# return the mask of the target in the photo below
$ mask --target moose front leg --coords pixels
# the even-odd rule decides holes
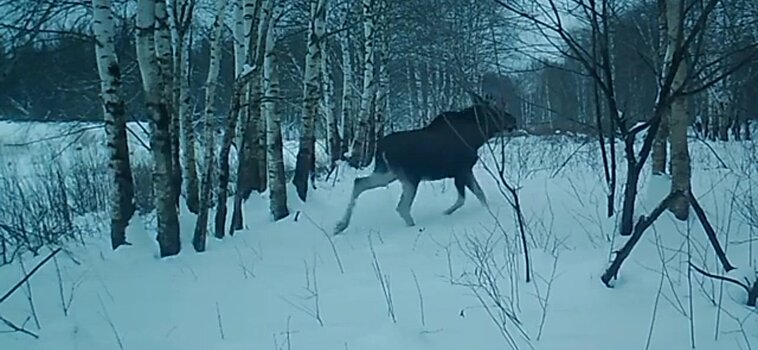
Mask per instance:
[[[454,184],[458,194],[456,202],[450,207],[444,211],[444,215],[450,215],[462,206],[464,205],[465,201],[465,195],[466,177],[462,176],[456,176],[454,179]]]
[[[411,207],[414,199],[417,192],[418,185],[418,181],[412,181],[404,179],[401,182],[403,191],[399,202],[397,206],[396,210],[401,217],[405,222],[407,226],[414,226],[415,223],[410,213]]]
[[[467,179],[466,185],[474,194],[483,206],[488,207],[487,199],[483,191],[474,176],[472,172],[468,174]]]

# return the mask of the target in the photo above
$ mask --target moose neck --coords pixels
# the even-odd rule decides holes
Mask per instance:
[[[494,129],[489,116],[490,111],[484,105],[474,105],[465,111],[471,115],[471,122],[468,129],[470,129],[468,133],[467,138],[472,146],[479,148],[491,139],[494,135]]]

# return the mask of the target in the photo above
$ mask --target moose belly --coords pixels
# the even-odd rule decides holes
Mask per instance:
[[[385,153],[386,160],[390,168],[394,171],[417,180],[438,180],[457,176],[468,172],[473,167],[477,160],[477,154],[473,152],[460,150],[431,144],[401,149],[386,150]]]

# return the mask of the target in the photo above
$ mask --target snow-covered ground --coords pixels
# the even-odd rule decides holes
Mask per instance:
[[[31,278],[30,288],[40,328],[30,316],[29,289],[23,288],[0,305],[0,315],[39,335],[39,340],[20,333],[0,334],[0,349],[311,349],[511,349],[689,349],[693,344],[699,349],[745,349],[758,344],[758,318],[744,303],[745,293],[733,286],[706,279],[687,268],[689,261],[718,273],[713,252],[694,214],[688,222],[674,221],[668,212],[647,233],[622,268],[614,289],[606,288],[599,279],[611,256],[626,240],[615,233],[615,218],[605,218],[606,189],[596,142],[558,137],[520,137],[506,145],[506,178],[518,187],[527,225],[533,281],[525,283],[524,261],[513,211],[493,174],[496,158],[486,154],[475,172],[491,203],[489,212],[469,192],[466,205],[448,217],[441,213],[456,200],[451,180],[422,184],[412,210],[417,226],[406,228],[394,209],[400,193],[399,184],[364,193],[358,202],[350,228],[337,237],[328,234],[346,206],[353,178],[365,172],[341,168],[337,181],[320,182],[303,205],[290,188],[290,217],[275,223],[269,218],[266,194],[253,196],[245,205],[247,229],[223,240],[209,239],[208,252],[196,254],[190,245],[194,216],[182,212],[182,251],[180,256],[159,260],[149,218],[134,218],[127,236],[132,245],[111,252],[106,227],[82,245],[71,245],[51,262]],[[751,239],[758,231],[746,224],[741,205],[758,194],[758,174],[747,152],[755,158],[756,146],[745,143],[693,143],[693,186],[739,274],[754,270],[755,253]],[[25,148],[49,146],[14,146],[52,126],[31,125],[35,131],[24,137],[18,131],[26,125],[0,124],[0,153],[3,163],[28,161],[34,152]],[[666,179],[644,176],[638,213],[648,212],[667,192]],[[0,268],[0,293],[4,293],[24,275],[19,260]],[[41,257],[23,256],[23,264],[28,271]],[[62,149],[69,137],[47,142]],[[86,150],[100,143],[76,141]],[[63,152],[82,152],[71,146]]]

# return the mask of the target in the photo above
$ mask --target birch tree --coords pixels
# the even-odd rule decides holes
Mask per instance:
[[[421,126],[423,122],[423,119],[421,114],[421,109],[418,98],[419,92],[416,84],[417,76],[412,62],[409,58],[406,62],[406,75],[407,85],[408,107],[409,115],[413,122],[417,123]]]
[[[363,86],[360,103],[360,110],[350,153],[349,165],[358,168],[366,167],[370,162],[370,155],[367,153],[370,134],[371,110],[371,104],[375,94],[374,53],[374,40],[375,32],[374,5],[377,0],[362,0],[364,36],[363,82]]]
[[[250,98],[253,103],[248,103],[249,123],[251,128],[248,139],[252,141],[248,143],[251,154],[252,163],[250,176],[251,180],[251,189],[260,192],[264,191],[267,186],[266,160],[265,141],[266,136],[265,121],[261,114],[262,82],[262,69],[258,71],[259,78],[252,80],[250,87]],[[258,16],[258,31],[256,35],[251,34],[250,40],[255,40],[255,54],[253,62],[255,66],[261,67],[263,63],[265,36],[261,33],[266,33],[268,26],[268,22],[260,23],[262,17]],[[262,18],[270,20],[273,11],[273,7],[269,6],[267,15]]]
[[[260,191],[265,190],[265,181],[262,177],[261,164],[263,142],[260,141],[261,128],[263,124],[261,120],[260,108],[262,69],[260,69],[263,59],[262,45],[265,41],[265,33],[267,29],[269,17],[272,10],[271,3],[264,1],[255,12],[255,23],[249,22],[249,29],[245,32],[246,52],[245,60],[251,65],[257,68],[258,79],[252,80],[249,89],[247,107],[245,113],[246,118],[241,126],[241,137],[242,151],[239,172],[244,175],[244,179],[240,179],[238,185],[245,200],[253,190]]]
[[[262,191],[263,187],[260,178],[259,162],[257,161],[261,152],[257,136],[260,128],[260,109],[258,100],[260,95],[260,79],[254,79],[250,85],[246,86],[242,104],[245,108],[240,109],[239,122],[238,142],[239,146],[237,176],[237,193],[235,197],[235,213],[238,213],[237,206],[255,190]],[[245,64],[253,66],[261,66],[254,51],[251,41],[257,42],[257,34],[260,28],[253,28],[253,21],[257,7],[256,1],[242,0],[241,5],[236,11],[236,21],[239,26],[235,33],[235,77],[240,75]],[[260,68],[256,73],[260,75]]]
[[[174,85],[173,72],[173,50],[171,34],[169,27],[169,18],[166,0],[155,0],[155,38],[156,58],[158,63],[161,95],[162,100],[169,117],[169,133],[171,152],[170,174],[172,195],[176,206],[178,206],[182,179],[179,158],[179,122],[174,103],[175,100],[173,96]]]
[[[197,173],[197,164],[195,148],[196,144],[194,129],[192,101],[189,89],[190,74],[189,67],[190,56],[189,37],[196,0],[176,0],[172,9],[172,16],[175,39],[174,62],[174,104],[177,109],[181,155],[180,172],[183,176],[181,183],[184,187],[187,208],[191,213],[199,214],[199,185]]]
[[[428,70],[429,66],[427,62],[423,61],[419,61],[415,71],[415,80],[417,83],[417,88],[419,92],[418,96],[419,117],[423,124],[425,124],[429,121],[428,86],[429,88],[428,79]]]
[[[296,189],[298,196],[302,201],[306,201],[309,179],[315,171],[315,122],[319,112],[319,104],[321,100],[321,70],[322,42],[324,38],[326,10],[326,0],[310,0],[310,17],[307,38],[307,51],[305,61],[304,94],[303,103],[302,122],[300,134],[299,148],[294,175],[292,182]]]
[[[212,194],[214,161],[214,155],[216,146],[215,135],[215,125],[214,120],[216,116],[215,100],[221,61],[221,36],[224,26],[224,22],[227,0],[215,0],[215,16],[210,37],[210,56],[208,73],[205,85],[205,104],[203,116],[205,132],[204,145],[205,149],[203,162],[204,166],[201,188],[200,214],[198,215],[193,238],[193,245],[196,251],[201,252],[205,250],[208,225],[208,217],[213,198]]]
[[[669,136],[669,132],[670,110],[663,115],[659,129],[653,143],[652,157],[652,174],[657,175],[666,173],[667,156],[667,152]],[[667,19],[666,2],[669,0],[657,0],[659,14],[658,15],[658,28],[659,38],[657,51],[660,66],[665,59],[666,49],[668,43]]]
[[[266,120],[267,135],[266,140],[268,179],[270,193],[269,197],[270,213],[274,221],[288,217],[289,213],[287,202],[286,183],[282,150],[283,146],[280,117],[275,110],[275,102],[278,98],[278,79],[275,72],[276,62],[275,50],[278,39],[278,34],[275,28],[276,21],[280,16],[282,9],[281,0],[263,0],[269,2],[275,2],[266,33],[265,52],[263,63],[263,79],[262,83],[264,95],[262,106],[263,115]]]
[[[233,16],[234,24],[232,33],[234,42],[234,70],[235,78],[240,76],[245,64],[247,64],[247,54],[246,50],[247,46],[245,40],[246,25],[245,20],[245,6],[248,2],[254,5],[254,1],[250,0],[233,0]]]
[[[249,145],[253,140],[246,134],[248,123],[249,108],[238,108],[253,102],[249,98],[249,84],[235,83],[231,110],[233,113],[227,118],[218,158],[219,170],[217,193],[219,200],[216,207],[215,220],[215,235],[218,239],[224,236],[226,222],[228,189],[230,174],[229,155],[238,125],[240,125],[241,136],[240,141],[242,145],[238,162],[237,191],[235,198],[233,226],[229,234],[241,228],[241,201],[237,204],[237,198],[247,197],[252,189],[250,183],[251,174],[247,170],[252,162],[248,156],[251,152]],[[249,63],[250,51],[249,32],[252,28],[252,19],[255,8],[253,1],[245,0],[241,2],[237,1],[234,8],[235,24],[233,29],[235,66],[235,80],[240,81],[243,74],[247,75],[246,67]]]
[[[354,101],[354,87],[353,54],[351,49],[350,34],[350,28],[348,24],[350,9],[350,1],[345,4],[345,12],[343,24],[344,29],[339,35],[341,55],[342,57],[342,87],[340,124],[342,139],[340,150],[341,154],[340,159],[344,159],[344,155],[348,150],[348,145],[352,142],[353,137]]]
[[[689,194],[691,173],[687,137],[687,127],[689,123],[689,116],[687,110],[687,97],[680,94],[672,97],[669,109],[670,125],[671,171],[672,178],[671,191],[685,194]],[[666,54],[665,63],[668,68],[672,66],[674,52],[683,51],[683,57],[676,68],[671,86],[672,91],[681,91],[687,77],[687,49],[682,47],[683,38],[682,17],[684,9],[684,0],[668,0],[665,7],[666,15],[668,48]],[[678,196],[671,202],[669,209],[679,220],[687,220],[689,211],[689,202],[687,196]]]
[[[225,234],[227,208],[228,188],[230,176],[229,154],[231,149],[231,145],[235,136],[236,127],[240,114],[241,108],[239,108],[243,95],[245,95],[246,89],[244,84],[235,83],[232,93],[233,95],[231,108],[223,126],[224,133],[221,140],[221,146],[218,153],[218,167],[217,190],[215,194],[217,198],[214,225],[214,236],[217,238],[223,238]],[[235,77],[239,83],[241,75]]]
[[[265,189],[265,165],[261,167],[261,160],[264,156],[265,137],[260,137],[261,130],[264,125],[261,114],[261,85],[264,48],[268,26],[274,3],[270,1],[256,1],[254,10],[249,11],[249,4],[246,0],[245,4],[244,25],[247,29],[243,34],[245,42],[245,60],[253,66],[255,76],[248,85],[243,111],[241,111],[239,144],[241,145],[238,155],[237,184],[237,190],[235,194],[231,225],[233,230],[241,230],[243,226],[242,204],[254,190],[261,191]],[[252,17],[247,16],[252,11]]]
[[[321,70],[323,78],[322,85],[324,89],[323,94],[322,109],[323,109],[327,127],[327,149],[330,160],[330,167],[333,169],[341,158],[341,139],[339,131],[339,125],[337,115],[334,110],[334,86],[333,73],[330,65],[331,61],[328,54],[326,41],[322,40]]]
[[[240,115],[243,98],[246,92],[246,87],[251,79],[251,77],[257,76],[256,68],[248,70],[244,70],[236,77],[233,89],[233,93],[231,105],[227,118],[227,123],[225,127],[226,132],[223,137],[218,159],[218,169],[219,173],[217,198],[218,198],[216,209],[214,234],[216,238],[222,238],[225,234],[227,210],[226,202],[228,197],[228,187],[230,167],[229,162],[229,155],[235,132],[234,131]],[[237,228],[233,226],[230,231],[231,236]]]
[[[109,175],[113,182],[111,188],[110,199],[111,243],[113,250],[126,243],[125,230],[135,210],[133,180],[130,165],[126,131],[125,104],[121,96],[122,83],[121,78],[121,71],[117,58],[114,41],[114,27],[111,0],[92,0],[93,20],[92,27],[95,37],[95,49],[100,80],[107,145],[109,156]]]
[[[378,87],[376,96],[375,117],[373,128],[374,132],[374,138],[370,141],[372,145],[370,154],[373,154],[379,139],[383,136],[384,125],[386,121],[390,120],[389,111],[389,97],[390,89],[388,64],[389,66],[389,23],[387,20],[388,5],[386,1],[381,1],[382,7],[380,11],[380,19],[378,29],[377,38],[379,41],[379,47],[377,60],[378,66]]]
[[[172,158],[170,130],[171,118],[166,101],[162,98],[163,86],[161,85],[160,68],[156,55],[155,38],[156,0],[139,0],[137,10],[136,43],[137,56],[141,74],[147,109],[150,116],[150,142],[153,159],[153,189],[155,196],[155,202],[157,221],[157,238],[161,257],[171,256],[179,253],[180,247],[178,215],[173,194],[172,173]]]

